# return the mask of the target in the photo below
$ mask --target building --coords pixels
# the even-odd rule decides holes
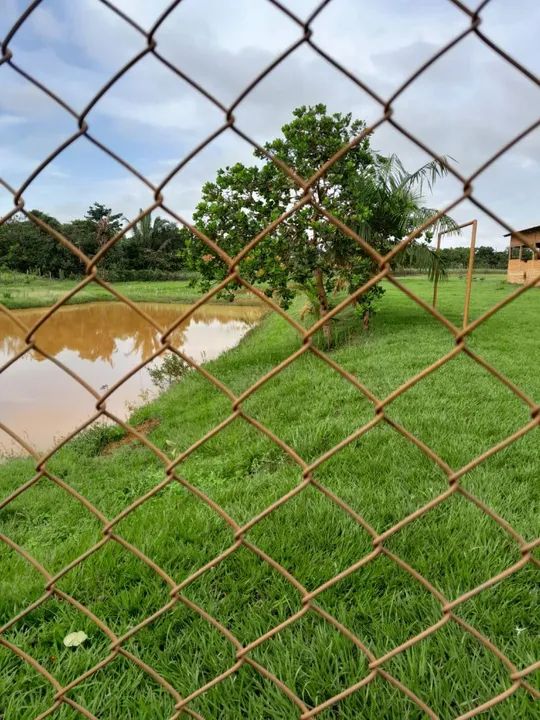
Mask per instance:
[[[522,284],[534,278],[540,277],[540,258],[536,258],[530,247],[524,244],[516,235],[516,233],[510,233],[504,236],[510,237],[509,256],[507,274],[507,280],[509,283]],[[540,251],[540,225],[518,231],[527,238],[536,249]]]

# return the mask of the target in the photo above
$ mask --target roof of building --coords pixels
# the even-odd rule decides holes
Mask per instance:
[[[538,226],[535,226],[516,231],[522,234],[526,234],[535,232],[540,231],[540,225],[536,225]],[[507,237],[515,233],[508,233],[503,236]]]

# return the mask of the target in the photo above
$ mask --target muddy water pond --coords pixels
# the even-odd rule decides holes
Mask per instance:
[[[79,376],[100,394],[104,393],[140,362],[150,357],[159,347],[159,332],[126,304],[113,302],[102,302],[82,305],[66,306],[55,312],[35,333],[36,344]],[[30,350],[0,373],[0,420],[34,449],[44,452],[91,417],[95,410],[95,400],[90,393],[65,372],[36,351]],[[171,343],[197,362],[212,360],[239,343],[242,338],[260,319],[263,313],[262,306],[204,305],[171,334]],[[116,389],[107,401],[107,409],[125,419],[135,407],[152,398],[159,392],[147,368],[159,366],[163,359],[156,359]],[[24,332],[7,315],[0,313],[0,368],[25,347]],[[139,307],[162,327],[171,326],[189,306],[177,304],[140,303]],[[0,457],[24,454],[22,447],[0,429]],[[44,309],[14,310],[15,315],[29,329],[46,313]]]

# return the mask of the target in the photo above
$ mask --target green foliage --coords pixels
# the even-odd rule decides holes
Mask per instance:
[[[206,183],[194,216],[196,226],[233,257],[264,228],[302,201],[303,192],[286,173],[267,157],[267,152],[306,179],[312,177],[324,163],[346,144],[352,147],[311,186],[312,201],[300,207],[263,238],[239,263],[241,275],[251,283],[260,283],[267,295],[276,297],[283,307],[289,307],[298,286],[309,297],[318,299],[312,303],[319,317],[329,311],[332,303],[331,295],[342,288],[352,292],[365,284],[375,270],[373,260],[325,215],[324,210],[365,238],[379,253],[386,253],[394,244],[436,212],[422,206],[423,193],[446,171],[443,162],[432,162],[409,174],[396,156],[386,157],[373,151],[368,137],[358,139],[366,125],[349,114],[328,114],[324,105],[300,107],[293,112],[293,120],[282,127],[282,136],[266,144],[265,151],[254,152],[260,164],[248,167],[239,163],[218,171],[215,181]],[[191,266],[200,273],[202,288],[206,290],[227,275],[227,266],[198,239],[193,239],[187,244]],[[381,287],[376,287],[356,301],[360,314],[372,311],[375,302],[382,293]],[[234,295],[240,285],[231,282],[223,292]],[[452,222],[449,218],[443,218],[442,225],[449,226]]]
[[[175,383],[183,379],[189,370],[189,365],[174,353],[167,353],[161,363],[154,367],[149,367],[148,372],[154,384],[162,390],[165,390]]]
[[[0,226],[0,263],[8,269],[18,272],[33,272],[37,274],[49,274],[55,277],[59,276],[61,271],[65,274],[73,274],[82,269],[79,260],[56,239],[34,222],[26,219],[24,215],[18,214]],[[31,214],[48,224],[54,230],[62,233],[62,226],[56,219],[37,210],[33,210]]]
[[[68,224],[64,225],[64,231],[69,239],[89,257],[94,256],[105,243],[120,231],[124,220],[122,213],[113,213],[111,209],[95,201],[88,209],[83,219],[77,219]],[[103,265],[109,267],[119,263],[121,254],[120,246],[117,242],[107,253]]]
[[[506,269],[508,264],[508,252],[505,250],[501,251],[497,251],[493,248],[489,246],[481,246],[476,248],[475,253],[475,268],[489,268]]]
[[[439,249],[439,251],[431,247],[426,243],[415,242],[409,245],[402,254],[400,259],[403,267],[413,268],[427,273],[429,280],[433,282],[440,280],[446,280],[448,277],[448,263],[446,258]]]
[[[124,218],[122,213],[113,214],[111,209],[106,207],[100,203],[94,202],[87,211],[85,215],[85,219],[92,223],[96,229],[101,223],[105,225],[104,220],[106,221],[107,233],[110,237],[119,231],[123,223]]]
[[[184,270],[183,248],[187,231],[181,230],[173,223],[159,217],[153,221],[148,214],[135,227],[131,233],[121,238],[109,248],[97,266],[103,278],[115,280],[142,279],[178,279]],[[23,273],[30,273],[63,279],[80,276],[85,270],[80,260],[49,233],[20,213],[0,226],[0,264],[10,270]],[[112,238],[120,231],[125,219],[121,213],[113,213],[111,209],[99,203],[94,203],[87,211],[84,218],[77,218],[62,224],[56,219],[36,210],[32,213],[66,238],[90,259]]]
[[[123,256],[122,261],[122,269],[127,271],[147,268],[155,271],[166,272],[178,272],[182,269],[183,261],[183,250],[185,234],[175,224],[160,217],[156,217],[153,221],[150,213],[142,218],[134,227],[131,235],[122,241]]]
[[[76,437],[72,442],[72,447],[78,452],[86,456],[93,457],[98,456],[108,444],[121,439],[125,433],[123,429],[117,425],[104,422],[98,422],[90,427],[86,432]]]
[[[470,248],[466,247],[442,248],[438,251],[424,243],[412,243],[400,256],[399,269],[412,269],[427,273],[432,277],[435,266],[439,266],[441,277],[444,278],[450,269],[467,269],[469,261]],[[485,269],[496,270],[494,269],[506,270],[508,261],[508,251],[498,251],[489,246],[480,246],[475,249],[474,266],[476,270]]]

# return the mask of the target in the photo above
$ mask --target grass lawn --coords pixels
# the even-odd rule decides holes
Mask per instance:
[[[385,412],[432,448],[455,470],[530,421],[530,408],[463,353],[392,402]],[[380,533],[446,490],[449,482],[441,469],[391,426],[381,423],[315,469],[313,478],[345,501]],[[518,544],[473,503],[456,494],[389,537],[384,546],[426,577],[448,599],[456,598],[520,560]],[[243,410],[277,434],[309,464],[374,416],[372,406],[356,388],[312,354],[305,354],[242,403]],[[177,468],[178,474],[213,499],[239,524],[245,523],[301,482],[301,470],[279,447],[240,417],[187,457]],[[244,538],[277,561],[311,592],[373,550],[369,533],[312,485],[253,526]],[[346,311],[335,325],[340,344],[329,355],[382,398],[453,347],[450,332],[394,287],[389,287],[369,333],[361,333],[353,313]],[[440,601],[383,553],[317,596],[315,604],[354,632],[375,656],[381,656],[442,618]],[[506,666],[453,620],[428,637],[384,663],[384,668],[430,706],[441,720],[459,717],[512,685]],[[138,548],[178,583],[233,544],[233,532],[220,516],[176,482],[118,522],[113,532]],[[184,596],[219,620],[243,644],[250,643],[301,609],[300,593],[264,560],[244,545],[183,589]],[[323,702],[368,675],[368,662],[357,646],[312,610],[250,652],[250,657],[287,684],[310,707]],[[163,465],[144,447],[131,443],[103,453],[107,444],[123,436],[118,428],[96,428],[67,445],[47,463],[51,472],[91,501],[109,520],[164,479]],[[116,634],[121,636],[170,601],[170,585],[119,543],[112,539],[61,578],[56,586],[86,606]],[[180,603],[126,641],[122,647],[155,669],[185,697],[235,664],[234,645],[194,610]],[[44,477],[0,511],[0,531],[25,549],[53,575],[102,538],[101,525],[78,501]],[[37,660],[63,685],[70,682],[108,656],[110,641],[99,627],[63,599],[52,596],[1,635]],[[455,614],[482,632],[521,669],[539,659],[539,571],[530,562],[508,578],[455,608]],[[538,536],[540,431],[538,427],[460,478],[462,486],[502,515],[528,542]],[[527,292],[477,329],[469,344],[538,403],[540,399],[539,346],[540,289]],[[204,378],[194,373],[133,416],[133,424],[156,417],[160,422],[148,437],[173,458],[230,415],[231,402]],[[99,718],[146,720],[173,716],[172,697],[128,658],[121,655],[73,689],[69,695]],[[270,681],[245,662],[238,672],[193,701],[189,707],[207,719],[285,720],[301,717],[298,708]],[[236,348],[206,367],[238,395],[300,346],[295,332],[280,318],[271,314]],[[53,705],[51,685],[8,649],[0,646],[0,717],[4,720],[29,720]],[[381,677],[318,715],[325,720],[410,720],[428,717],[407,696]],[[0,546],[0,626],[43,595],[43,576],[3,542]],[[540,717],[530,695],[521,688],[485,715],[491,719],[513,720]],[[474,282],[471,313],[474,318],[514,289],[493,275]],[[21,459],[0,464],[0,490],[3,497],[33,476],[32,461]],[[454,278],[440,287],[440,310],[457,323],[463,303],[464,279]],[[65,648],[62,641],[68,633],[83,630],[89,639],[77,648]],[[432,286],[423,278],[403,281],[427,300]],[[50,717],[71,720],[82,716],[65,704]],[[528,681],[540,690],[539,672]]]
[[[78,283],[73,280],[60,280],[9,272],[0,273],[0,302],[9,309],[52,306]],[[159,302],[192,303],[201,296],[195,288],[191,286],[188,280],[177,281],[134,281],[113,283],[115,288],[133,301],[142,302]],[[90,283],[69,300],[69,304],[75,304],[99,301],[110,301],[115,299],[108,291],[96,283]],[[235,301],[239,303],[252,301],[242,295]]]

